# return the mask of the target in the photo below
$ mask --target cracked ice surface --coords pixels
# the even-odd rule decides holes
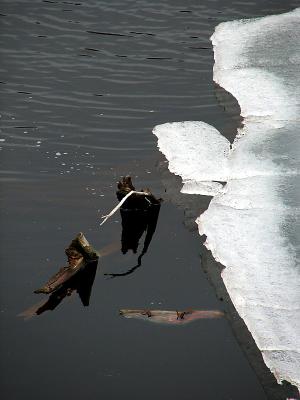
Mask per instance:
[[[214,257],[226,267],[221,274],[235,307],[247,325],[262,353],[265,362],[280,383],[285,379],[300,388],[300,327],[299,206],[300,185],[299,180],[299,112],[300,8],[289,13],[257,19],[234,21],[220,24],[211,39],[214,46],[215,63],[214,68],[214,80],[235,96],[240,104],[244,126],[239,132],[231,150],[228,141],[214,128],[200,121],[189,121],[165,124],[155,127],[154,133],[158,138],[158,145],[169,161],[169,170],[183,177],[183,192],[214,195],[208,210],[197,219],[200,234],[207,235],[206,246],[211,250]],[[225,187],[214,181],[228,181]]]

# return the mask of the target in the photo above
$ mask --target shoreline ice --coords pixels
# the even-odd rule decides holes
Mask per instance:
[[[215,259],[221,262],[225,267],[222,273],[222,278],[234,305],[246,324],[263,356],[265,362],[280,384],[284,379],[300,388],[300,302],[299,227],[300,223],[298,202],[300,190],[299,175],[299,113],[300,103],[299,74],[300,8],[288,13],[255,19],[228,22],[218,25],[211,39],[214,47],[215,62],[214,69],[214,80],[235,96],[240,105],[244,127],[240,129],[232,147],[227,139],[211,126],[199,121],[191,121],[168,123],[155,127],[153,132],[158,138],[158,145],[169,161],[170,171],[181,176],[184,184],[182,191],[186,193],[194,193],[214,196],[207,210],[197,220],[200,234],[207,235],[206,245],[211,251]],[[224,187],[220,182],[228,182]]]

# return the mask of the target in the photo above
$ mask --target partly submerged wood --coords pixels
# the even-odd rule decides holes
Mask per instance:
[[[162,310],[134,309],[122,309],[118,312],[126,318],[132,318],[137,319],[146,320],[150,322],[166,324],[175,325],[181,325],[189,323],[195,321],[199,319],[203,319],[220,318],[224,316],[224,312],[217,310],[195,310],[173,311]]]
[[[122,208],[125,209],[129,209],[148,210],[150,206],[160,205],[162,198],[156,198],[151,192],[149,188],[145,188],[140,191],[136,191],[135,187],[133,185],[132,180],[130,176],[125,176],[119,181],[117,187],[118,189],[116,193],[119,201],[122,201],[130,192],[134,192],[132,196],[125,203]]]
[[[149,189],[143,189],[140,191],[136,191],[134,187],[130,176],[124,176],[118,183],[117,197],[120,203],[108,214],[101,217],[103,220],[100,225],[102,225],[119,209],[130,211],[137,210],[142,211],[146,211],[155,206],[159,206],[162,201],[162,198],[157,199],[150,191]]]
[[[76,237],[71,243],[65,251],[68,259],[68,265],[62,268],[52,277],[49,280],[44,286],[34,291],[34,293],[40,293],[49,294],[60,288],[60,287],[78,272],[84,268],[90,263],[99,259],[99,255],[88,242],[83,233],[79,233]]]
[[[22,317],[26,320],[35,316],[38,316],[42,314],[47,311],[52,311],[56,309],[61,303],[65,299],[74,294],[77,293],[84,307],[89,306],[92,289],[97,269],[98,260],[88,262],[88,267],[81,269],[69,279],[61,285],[54,291],[50,294],[46,301],[44,300],[30,307],[17,316]]]

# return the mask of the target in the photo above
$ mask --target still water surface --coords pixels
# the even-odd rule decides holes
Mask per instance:
[[[153,325],[139,321],[122,319],[118,314],[119,308],[142,308],[181,309],[189,307],[203,309],[226,309],[226,305],[219,301],[201,269],[201,242],[196,232],[190,232],[183,225],[184,213],[167,200],[162,205],[156,232],[140,267],[131,274],[110,279],[104,274],[125,272],[136,264],[136,255],[113,252],[100,260],[89,307],[83,307],[77,295],[69,296],[55,309],[25,322],[15,315],[43,299],[43,295],[34,295],[33,290],[39,287],[65,262],[64,249],[78,232],[82,231],[97,249],[120,241],[121,223],[118,213],[99,229],[99,218],[116,204],[115,185],[121,174],[131,174],[137,187],[150,187],[155,194],[164,197],[164,188],[157,165],[162,159],[151,131],[154,125],[173,120],[202,120],[213,125],[227,136],[231,136],[239,121],[238,115],[227,112],[218,100],[217,91],[212,81],[213,54],[209,38],[218,23],[232,19],[254,17],[286,11],[296,6],[296,2],[268,1],[113,1],[1,1],[1,164],[2,233],[1,248],[1,392],[5,399],[147,399],[266,399],[262,388],[237,343],[226,319],[200,321],[182,328]]]

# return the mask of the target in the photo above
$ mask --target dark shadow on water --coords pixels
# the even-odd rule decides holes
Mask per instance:
[[[229,140],[232,145],[237,133],[237,130],[243,126],[240,106],[235,97],[231,93],[227,91],[216,83],[214,83],[214,92],[216,99],[218,103],[223,109],[230,118],[229,122],[224,124],[224,123],[219,127],[217,122],[215,127],[220,131],[220,133],[224,136]]]
[[[142,263],[142,258],[147,252],[156,229],[162,199],[158,199],[151,193],[149,189],[142,189],[141,191],[134,194],[126,200],[120,209],[120,212],[122,221],[121,250],[124,255],[130,250],[136,255],[138,249],[140,240],[144,233],[146,233],[143,245],[143,248],[137,259],[137,264],[126,271],[122,273],[111,273],[103,274],[112,278],[129,275],[133,273],[136,269],[140,267]],[[117,190],[116,194],[119,201],[123,200],[125,196],[131,192],[136,190],[129,175],[122,177],[117,186]]]
[[[121,239],[122,247],[121,249],[123,254],[126,254],[130,250],[136,253],[139,245],[139,241],[145,231],[146,235],[144,241],[143,249],[141,254],[144,255],[147,251],[152,239],[156,229],[160,208],[160,204],[151,206],[148,210],[127,210],[122,209],[120,210],[122,221],[122,234]]]
[[[274,376],[270,371],[264,362],[263,357],[245,323],[236,310],[231,300],[221,276],[224,266],[215,260],[210,251],[202,244],[200,248],[202,269],[206,275],[208,280],[214,289],[218,298],[224,305],[227,319],[238,342],[261,383],[261,384],[269,400],[295,399],[299,400],[299,395],[296,387],[285,381],[281,384],[278,384]],[[164,199],[172,202],[184,210],[184,224],[190,231],[199,230],[194,220],[207,209],[212,198],[207,196],[185,194],[180,192],[182,186],[182,182],[180,177],[174,175],[168,170],[167,165],[163,160],[157,166],[160,173],[165,190]],[[203,244],[206,239],[204,234],[200,239]],[[225,96],[229,92],[223,91]]]
[[[122,221],[121,250],[124,255],[130,250],[136,255],[139,246],[139,242],[143,234],[146,232],[142,250],[138,257],[136,265],[122,273],[106,273],[105,275],[111,278],[130,275],[131,274],[142,265],[142,258],[147,252],[156,229],[160,208],[160,203],[152,205],[147,209],[140,210],[136,209],[122,209],[120,210]]]
[[[284,380],[282,384],[278,384],[274,376],[270,371],[264,362],[262,355],[245,323],[236,310],[231,300],[221,276],[221,273],[224,268],[224,266],[215,260],[212,255],[211,252],[204,247],[202,247],[202,268],[207,275],[208,279],[215,289],[218,298],[226,304],[227,310],[226,316],[229,321],[236,338],[247,357],[252,367],[256,373],[269,400],[294,399],[299,399],[299,396],[297,388]]]
[[[98,261],[93,261],[86,264],[84,268],[78,272],[51,294],[46,301],[32,307],[22,312],[19,316],[23,317],[26,319],[32,317],[36,315],[40,315],[47,311],[52,311],[57,308],[62,301],[67,297],[71,296],[72,294],[77,293],[82,303],[82,305],[86,307],[89,306],[92,289],[94,282],[98,265]]]

